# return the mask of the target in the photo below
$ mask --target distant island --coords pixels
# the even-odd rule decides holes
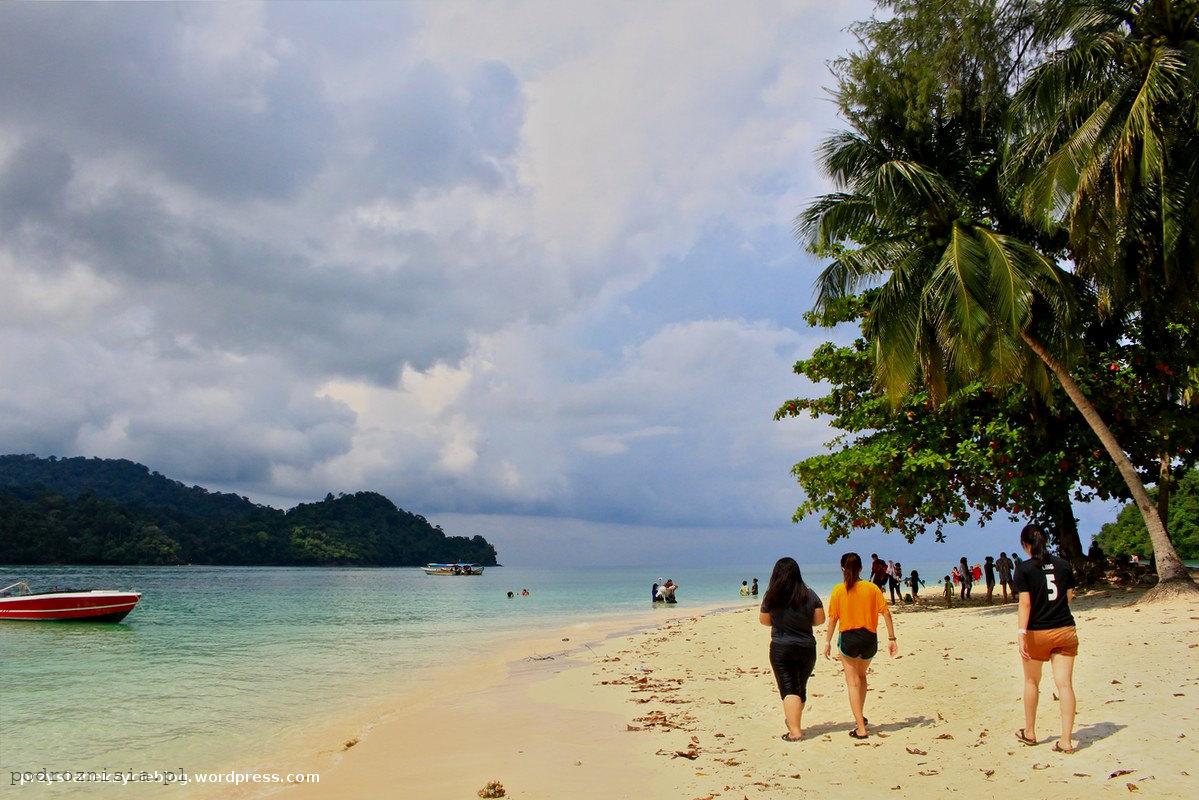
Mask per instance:
[[[329,494],[322,501],[302,504],[286,511],[255,503],[246,497],[188,486],[128,460],[0,455],[0,564],[170,565],[174,564],[349,566],[417,566],[436,561],[463,561],[496,566],[496,548],[481,536],[449,536],[421,515],[404,511],[379,493]]]

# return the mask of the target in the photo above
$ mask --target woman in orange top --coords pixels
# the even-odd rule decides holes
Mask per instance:
[[[834,588],[827,606],[826,642],[823,653],[826,659],[830,658],[833,632],[839,628],[838,647],[851,708],[856,725],[849,733],[852,738],[863,739],[868,737],[867,720],[864,714],[864,703],[867,690],[867,669],[878,648],[877,628],[879,615],[884,616],[889,638],[889,654],[894,658],[898,651],[892,616],[881,590],[874,583],[861,581],[862,561],[857,553],[847,553],[840,559],[844,580]]]

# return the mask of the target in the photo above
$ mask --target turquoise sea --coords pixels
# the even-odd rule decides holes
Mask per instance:
[[[649,603],[650,585],[660,576],[680,583],[678,609],[749,604],[737,594],[741,580],[759,577],[764,591],[771,565],[669,571],[655,568],[557,569],[490,568],[481,577],[429,577],[416,569],[160,567],[0,567],[0,586],[25,578],[36,590],[54,587],[135,589],[145,593],[141,604],[120,624],[10,622],[0,623],[0,776],[15,770],[213,770],[254,767],[282,742],[328,722],[330,716],[368,710],[405,689],[419,688],[435,667],[478,656],[504,638],[603,617],[629,618],[633,625],[651,623],[663,614]],[[831,565],[804,570],[807,581],[825,597],[840,575]],[[930,583],[925,592],[935,591],[934,566],[914,564]],[[31,786],[21,797],[61,795]]]

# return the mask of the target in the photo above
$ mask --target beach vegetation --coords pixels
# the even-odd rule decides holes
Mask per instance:
[[[1188,560],[1199,560],[1199,471],[1192,470],[1179,479],[1169,509],[1169,530],[1171,539],[1181,558]],[[1122,508],[1114,521],[1103,526],[1095,538],[1108,556],[1123,557],[1134,555],[1147,559],[1153,551],[1143,518],[1135,504],[1129,503]],[[1152,488],[1151,495],[1155,495],[1157,490]]]
[[[1160,0],[1150,3],[1103,0],[937,0],[883,0],[884,15],[854,27],[861,48],[834,63],[835,98],[848,127],[825,140],[820,159],[836,190],[812,201],[797,219],[798,233],[813,253],[827,260],[817,282],[816,313],[828,313],[836,303],[874,289],[862,314],[862,333],[872,359],[872,385],[894,411],[916,398],[938,408],[972,386],[994,393],[1024,393],[1052,407],[1064,394],[1107,454],[1141,514],[1155,551],[1159,581],[1195,590],[1127,446],[1093,398],[1097,352],[1124,343],[1158,354],[1137,407],[1156,409],[1136,435],[1157,449],[1157,477],[1169,493],[1178,451],[1174,418],[1194,418],[1193,396],[1185,391],[1195,372],[1196,283],[1199,243],[1199,0]]]
[[[894,407],[875,387],[871,348],[862,334],[848,343],[826,342],[794,366],[797,374],[827,388],[826,394],[789,399],[776,410],[775,419],[808,415],[826,420],[839,434],[827,443],[827,451],[798,462],[792,470],[806,494],[794,520],[817,514],[831,541],[850,535],[855,529],[876,528],[902,535],[911,542],[927,531],[943,542],[946,530],[973,521],[986,524],[996,516],[1036,521],[1046,527],[1064,558],[1081,558],[1082,550],[1073,502],[1126,498],[1124,483],[1084,422],[1060,396],[1047,400],[1021,385],[997,392],[976,381],[956,387],[942,403],[932,404],[926,390],[920,388]],[[1123,371],[1095,370],[1098,383],[1089,388],[1125,433],[1139,417],[1135,412],[1135,385]],[[867,294],[838,301],[822,314],[807,314],[809,324],[833,329],[846,323],[861,324],[872,298]],[[1148,469],[1156,466],[1156,454],[1150,449],[1138,454]],[[1199,442],[1191,441],[1187,455],[1192,464],[1199,455]]]

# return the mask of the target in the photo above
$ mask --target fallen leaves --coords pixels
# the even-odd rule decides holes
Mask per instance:
[[[915,747],[905,747],[907,753],[914,755],[925,756],[929,754],[925,751]]]
[[[507,793],[502,784],[498,781],[490,781],[481,789],[477,793],[480,798],[501,798],[505,797]]]

